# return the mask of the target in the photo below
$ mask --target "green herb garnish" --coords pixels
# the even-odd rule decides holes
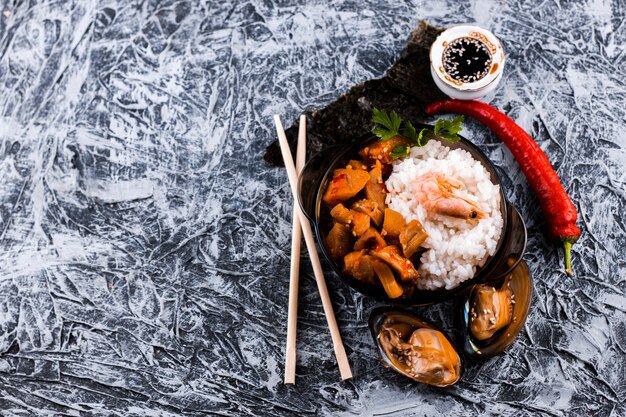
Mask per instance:
[[[434,138],[451,142],[456,142],[460,140],[458,133],[462,130],[463,116],[458,116],[451,120],[444,119],[440,119],[435,123],[434,130],[427,128],[422,129],[418,134],[414,126],[408,121],[403,124],[401,119],[395,111],[388,112],[374,108],[373,112],[372,121],[378,125],[371,131],[383,141],[388,140],[395,136],[402,136],[408,139],[412,146],[425,146],[429,140]],[[396,159],[408,156],[410,150],[410,146],[396,146],[390,154],[393,159]]]
[[[401,119],[394,110],[389,113],[374,108],[373,112],[372,121],[379,125],[372,130],[372,132],[383,140],[387,140],[400,134]]]
[[[403,146],[399,145],[394,148],[390,154],[393,160],[394,159],[402,158],[408,156],[410,152],[410,146]]]
[[[415,127],[409,122],[411,121],[407,121],[404,126],[402,130],[402,135],[408,138],[413,142],[417,142],[417,133]]]
[[[427,144],[429,140],[435,138],[452,142],[456,142],[460,140],[458,134],[462,129],[461,125],[464,119],[464,116],[458,116],[451,120],[441,119],[437,121],[433,130],[426,128],[422,129],[419,133],[416,140],[417,146],[423,146]]]
[[[464,120],[464,116],[460,115],[451,120],[443,119],[437,120],[434,129],[434,136],[446,140],[450,142],[458,142],[461,138],[457,135],[462,129],[462,124]]]

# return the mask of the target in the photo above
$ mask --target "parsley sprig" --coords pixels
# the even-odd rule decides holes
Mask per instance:
[[[405,157],[409,155],[411,146],[405,146],[399,145],[395,147],[394,148],[390,154],[391,158],[395,160],[396,159]]]
[[[431,130],[427,128],[422,129],[419,134],[417,140],[417,146],[425,146],[429,139],[435,138],[445,140],[451,142],[458,142],[461,138],[457,135],[462,129],[462,124],[464,120],[464,116],[458,116],[451,120],[440,119],[435,123],[434,130]]]
[[[395,111],[388,112],[374,108],[373,112],[372,121],[377,124],[372,131],[373,133],[384,141],[399,135],[410,140],[411,146],[400,146],[395,146],[390,155],[394,159],[405,157],[409,154],[412,145],[421,147],[426,145],[430,139],[436,139],[445,140],[451,142],[456,142],[460,140],[458,133],[462,130],[463,116],[458,116],[451,120],[443,119],[439,119],[435,124],[434,129],[424,128],[418,133],[413,125],[408,121],[402,123],[402,120]]]
[[[374,108],[373,112],[372,121],[378,125],[371,131],[383,140],[387,140],[400,134],[401,119],[394,110],[389,113]]]

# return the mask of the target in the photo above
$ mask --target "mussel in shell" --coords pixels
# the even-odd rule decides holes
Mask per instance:
[[[371,314],[369,324],[381,361],[384,365],[416,381],[440,387],[452,385],[460,379],[463,367],[461,357],[448,338],[439,330],[429,323],[405,310],[396,310],[389,308],[377,308]]]
[[[526,321],[532,299],[533,287],[531,275],[525,262],[521,261],[513,271],[501,281],[474,285],[471,289],[463,307],[462,315],[464,330],[466,334],[464,350],[470,356],[485,358],[502,352],[512,344]]]
[[[505,284],[499,289],[489,284],[477,284],[473,289],[473,296],[470,302],[470,314],[469,318],[470,326],[470,331],[473,337],[479,340],[485,340],[490,338],[499,330],[505,327],[511,322],[514,300],[514,296],[506,281]]]

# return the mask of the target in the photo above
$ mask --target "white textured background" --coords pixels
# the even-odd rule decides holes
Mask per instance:
[[[52,415],[268,415],[505,416],[626,415],[626,83],[626,5],[623,0],[559,1],[320,1],[304,3],[263,1],[221,2],[32,1],[0,1],[0,405],[1,416]],[[298,379],[295,388],[282,385],[290,232],[291,201],[285,171],[267,166],[261,156],[274,137],[271,114],[280,113],[286,126],[305,109],[325,106],[356,83],[381,76],[401,52],[409,32],[421,17],[439,26],[472,21],[491,30],[502,39],[509,56],[504,78],[493,103],[532,133],[550,158],[579,209],[583,236],[573,251],[576,279],[566,279],[561,270],[562,255],[544,237],[538,205],[508,150],[475,122],[469,122],[464,135],[478,143],[500,168],[509,199],[520,209],[530,229],[527,260],[536,280],[535,302],[523,334],[506,354],[469,368],[462,382],[446,391],[418,385],[380,368],[365,323],[374,304],[327,275],[355,378],[341,384],[311,270],[304,266],[298,336]],[[453,333],[451,302],[423,312]]]

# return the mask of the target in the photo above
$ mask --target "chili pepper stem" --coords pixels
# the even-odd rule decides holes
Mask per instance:
[[[565,271],[568,276],[571,277],[573,276],[573,273],[571,265],[571,256],[570,251],[571,253],[572,242],[565,240],[564,242],[563,240],[563,245],[565,257]]]

